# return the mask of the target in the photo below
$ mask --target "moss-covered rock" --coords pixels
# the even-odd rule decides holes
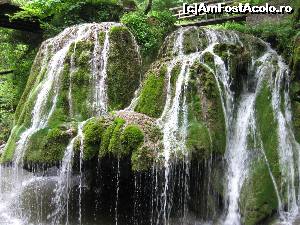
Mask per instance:
[[[276,211],[278,206],[278,202],[276,193],[273,182],[268,169],[266,162],[262,159],[257,159],[250,168],[251,172],[249,177],[243,186],[240,202],[242,218],[243,218],[243,224],[248,225],[254,225],[258,224],[273,215]],[[263,158],[263,156],[260,157]]]
[[[109,63],[108,64],[107,73],[108,79],[107,77],[108,94],[109,108],[115,110],[121,109],[130,104],[130,102],[134,95],[135,90],[138,88],[141,77],[141,65],[140,58],[135,41],[133,37],[127,28],[123,26],[115,26],[109,31],[110,41]]]
[[[65,150],[70,141],[71,137],[75,135],[71,131],[65,130],[64,126],[59,128],[54,128],[50,129],[48,128],[42,129],[33,134],[30,138],[28,143],[28,147],[25,153],[24,159],[26,163],[33,164],[31,163],[46,164],[52,164],[57,163],[62,160]]]
[[[193,27],[191,28],[190,28],[184,33],[183,44],[183,50],[185,54],[188,54],[203,50],[208,46],[208,41],[205,37],[204,32],[202,29],[197,29]]]
[[[128,152],[129,153],[137,150],[139,147],[144,141],[144,135],[143,133],[137,125],[129,125],[125,127],[120,137],[121,145],[123,146],[124,150],[124,152]]]
[[[103,118],[101,117],[99,118],[95,118],[91,119],[84,125],[83,130],[83,156],[84,160],[90,160],[94,157],[98,155],[100,145],[102,140],[102,136],[104,132],[108,125],[107,126],[108,122]],[[77,144],[77,150],[78,148],[78,142]]]
[[[32,127],[33,121],[33,113],[40,118],[39,125],[35,122],[33,129],[39,127],[33,135],[28,137],[30,145],[36,145],[35,149],[31,146],[26,146],[26,160],[32,162],[40,163],[56,161],[60,159],[63,146],[66,147],[66,142],[57,141],[57,150],[51,149],[52,153],[44,153],[47,143],[51,143],[55,138],[48,137],[48,131],[50,132],[72,122],[78,122],[85,121],[94,116],[99,114],[99,107],[95,107],[96,98],[95,95],[98,81],[101,74],[95,74],[95,69],[102,70],[104,58],[100,59],[106,37],[109,37],[109,42],[106,85],[107,89],[108,105],[108,109],[121,109],[128,105],[133,97],[135,90],[138,88],[140,80],[141,63],[138,48],[134,38],[125,26],[118,24],[114,25],[106,24],[97,24],[96,23],[71,27],[66,30],[57,36],[44,42],[36,58],[25,90],[16,112],[15,123],[15,128],[11,135],[9,142],[2,155],[2,161],[11,161],[13,157],[17,142],[24,131]],[[99,149],[95,150],[95,146],[100,144],[101,139],[96,141],[92,139],[90,130],[100,125],[94,121],[88,123],[85,130],[87,137],[86,142],[85,159],[92,159]],[[85,29],[84,35],[78,33],[81,29]],[[37,98],[40,96],[45,96],[45,99]],[[47,90],[41,95],[42,90]],[[40,144],[36,139],[41,139]],[[94,67],[99,65],[99,69]],[[95,122],[96,125],[91,124]]]
[[[246,80],[249,73],[249,67],[251,60],[250,51],[246,48],[238,44],[231,44],[221,43],[223,44],[218,44],[214,46],[214,51],[225,63],[226,69],[229,71],[231,88],[237,95],[241,92],[243,85],[243,81]]]
[[[165,104],[166,94],[166,85],[165,78],[167,71],[167,70],[166,66],[162,65],[159,69],[158,71],[153,69],[152,71],[148,72],[146,79],[140,93],[139,99],[136,108],[135,106],[135,111],[141,113],[143,113],[149,116],[156,118],[158,118],[161,114],[163,110]]]

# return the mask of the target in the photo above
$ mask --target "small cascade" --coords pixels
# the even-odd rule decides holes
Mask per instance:
[[[74,151],[74,143],[76,139],[74,137],[70,143],[67,148],[65,152],[59,172],[57,185],[55,191],[55,197],[53,198],[53,202],[56,207],[53,216],[54,217],[53,224],[59,224],[65,213],[66,215],[66,220],[65,224],[69,224],[69,191],[72,185],[72,166]]]
[[[292,128],[293,127],[290,112],[291,112],[289,104],[290,104],[288,89],[285,82],[289,80],[289,71],[287,65],[285,65],[281,58],[273,50],[273,54],[277,56],[278,66],[277,72],[274,81],[274,89],[272,93],[272,104],[275,116],[278,122],[279,151],[280,161],[280,167],[283,179],[281,185],[286,187],[286,191],[283,195],[287,202],[287,211],[280,210],[281,220],[287,224],[291,224],[294,219],[299,213],[299,207],[297,202],[296,179],[296,169],[297,155],[299,155],[299,146],[295,139]],[[284,105],[284,110],[280,109],[281,105]],[[283,91],[283,97],[281,96]],[[294,150],[298,150],[298,153]]]
[[[161,197],[162,205],[162,212],[163,224],[165,225],[169,224],[170,208],[170,196],[168,196],[172,191],[169,184],[171,169],[171,158],[176,156],[176,151],[182,151],[185,156],[185,144],[187,128],[187,112],[186,99],[185,94],[188,82],[188,59],[184,58],[182,42],[183,44],[183,36],[184,30],[179,30],[178,37],[175,42],[173,52],[178,54],[178,58],[171,61],[168,67],[167,75],[168,79],[167,96],[166,105],[164,109],[161,117],[158,121],[162,128],[163,132],[164,154],[163,152],[164,160],[164,180],[165,178],[163,192]],[[172,96],[171,83],[171,72],[175,65],[177,61],[181,62],[182,60],[182,65],[180,73],[176,82],[175,93],[174,97]],[[181,112],[183,115],[183,121],[180,121]],[[183,102],[180,101],[184,98]],[[177,152],[180,154],[182,152]]]
[[[233,133],[233,138],[231,138],[228,148],[229,150],[226,157],[229,163],[228,180],[228,188],[227,193],[229,202],[228,205],[228,213],[224,223],[226,225],[240,225],[239,204],[238,206],[239,196],[243,183],[247,175],[247,167],[248,162],[247,149],[247,137],[249,126],[250,121],[253,120],[254,112],[254,106],[255,94],[251,94],[242,97],[237,115],[237,117]]]
[[[116,182],[116,194],[115,209],[115,225],[118,225],[118,206],[119,198],[120,182],[120,159],[118,159],[117,162],[117,167]]]
[[[95,46],[93,54],[92,67],[92,74],[95,81],[94,90],[95,88],[93,106],[95,113],[95,115],[101,115],[106,113],[107,111],[107,97],[106,88],[107,68],[109,53],[110,44],[109,41],[109,28],[115,23],[106,23],[104,24],[105,34],[104,43],[102,49],[99,42],[99,33],[95,33],[94,35],[95,41]]]

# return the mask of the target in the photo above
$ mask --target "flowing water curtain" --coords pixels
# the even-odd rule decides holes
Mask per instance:
[[[173,203],[172,199],[174,188],[171,181],[177,174],[173,174],[175,170],[172,165],[176,163],[176,150],[181,149],[185,149],[185,136],[177,133],[184,134],[186,129],[181,120],[185,119],[179,112],[184,112],[185,92],[184,80],[188,82],[189,66],[193,64],[194,60],[203,58],[203,54],[208,52],[213,55],[215,66],[215,76],[218,85],[218,89],[221,94],[221,100],[226,122],[227,132],[227,148],[225,156],[228,165],[227,169],[226,190],[226,206],[224,224],[241,224],[242,220],[239,207],[240,197],[245,181],[249,179],[250,168],[253,160],[253,155],[250,151],[253,146],[249,146],[249,134],[255,140],[254,148],[260,149],[256,154],[263,154],[269,169],[269,173],[276,193],[278,204],[278,209],[283,220],[289,220],[294,217],[298,209],[296,195],[295,173],[300,174],[296,170],[298,167],[299,146],[294,137],[292,129],[289,101],[288,88],[285,87],[284,98],[280,100],[280,86],[285,85],[281,82],[289,82],[283,78],[287,73],[287,69],[282,60],[266,43],[262,43],[265,49],[264,53],[259,57],[252,56],[249,72],[253,77],[245,74],[243,83],[244,89],[240,94],[240,98],[238,98],[234,90],[232,90],[232,75],[228,63],[214,51],[215,46],[219,44],[227,44],[238,45],[252,49],[241,41],[236,33],[232,32],[205,29],[206,37],[209,43],[208,47],[202,51],[188,55],[183,54],[183,38],[186,31],[193,28],[183,28],[177,34],[176,40],[174,43],[173,54],[178,54],[169,63],[167,73],[168,78],[166,103],[161,117],[158,121],[162,126],[164,133],[164,146],[165,170],[164,186],[162,189],[160,208],[158,215],[158,223],[169,224]],[[272,101],[277,100],[276,104],[273,103],[273,109],[279,124],[278,134],[279,140],[279,150],[281,165],[281,173],[286,175],[287,179],[282,183],[288,190],[280,190],[269,165],[268,158],[264,152],[262,140],[256,127],[257,120],[256,115],[256,99],[261,91],[261,87],[267,79],[269,83],[273,78],[276,85],[273,92]],[[172,92],[170,82],[171,72],[178,61],[182,63],[181,71],[177,79],[175,89],[175,94]],[[288,206],[286,213],[281,206],[282,198],[287,198]],[[285,105],[285,112],[279,117],[281,113],[279,109],[280,101]],[[278,66],[276,76],[269,76],[271,70],[275,70]],[[155,185],[156,191],[159,185]]]

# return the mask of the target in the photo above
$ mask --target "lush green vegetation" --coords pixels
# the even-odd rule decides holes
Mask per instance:
[[[295,12],[291,15],[285,16],[280,19],[276,21],[272,20],[270,21],[266,20],[254,22],[256,24],[230,22],[220,25],[213,26],[213,27],[222,29],[235,30],[243,33],[247,33],[253,35],[262,39],[270,43],[272,47],[276,49],[281,54],[282,54],[288,62],[292,54],[293,45],[293,41],[295,36],[299,31],[300,17],[300,1],[289,1],[285,4],[292,6]],[[272,3],[276,3],[276,1],[254,0],[250,1],[244,1],[254,4],[262,4],[266,2]]]
[[[4,75],[0,75],[0,142],[7,139],[13,124],[14,114],[19,100],[23,92],[26,85],[27,80],[30,73],[31,66],[36,53],[36,46],[34,42],[38,40],[36,38],[33,34],[31,37],[28,33],[23,33],[6,29],[0,29],[0,72],[9,71],[13,71],[12,73]]]
[[[146,56],[154,58],[156,55],[165,38],[174,28],[175,17],[172,16],[170,12],[166,11],[159,12],[157,11],[152,11],[150,14],[146,15],[142,12],[139,11],[135,12],[129,13],[123,16],[121,22],[127,25],[131,30],[137,39],[138,43],[140,44],[143,56],[146,57]]]

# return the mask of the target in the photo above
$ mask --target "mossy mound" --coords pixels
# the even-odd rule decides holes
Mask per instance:
[[[71,139],[74,135],[74,129],[70,128],[68,129],[64,127],[51,128],[53,129],[46,128],[38,131],[31,136],[28,143],[28,147],[25,153],[24,160],[26,164],[53,164],[57,163],[61,161],[64,155],[64,153]]]
[[[83,160],[91,160],[97,157],[101,158],[108,157],[112,157],[118,159],[131,158],[132,170],[135,171],[141,171],[148,170],[153,165],[154,161],[161,150],[161,143],[162,136],[159,128],[155,124],[154,120],[144,115],[132,112],[120,111],[115,114],[102,117],[96,117],[89,120],[83,127]],[[78,138],[75,143],[75,153],[80,151],[81,140]]]
[[[163,64],[161,65],[154,64],[153,68],[147,73],[146,78],[142,87],[140,91],[140,95],[136,106],[135,111],[155,118],[159,118],[164,108],[166,97],[166,90],[167,92],[166,83],[167,66]]]

